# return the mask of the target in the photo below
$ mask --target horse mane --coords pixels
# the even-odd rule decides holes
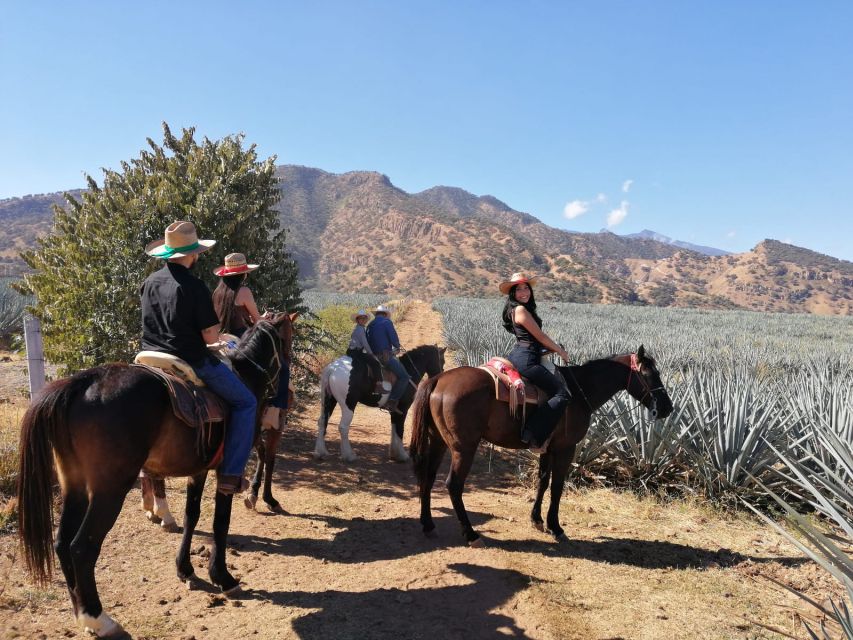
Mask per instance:
[[[419,356],[424,353],[431,349],[438,349],[437,345],[426,344],[420,345],[406,352],[410,357],[414,357]]]
[[[253,357],[260,351],[259,346],[263,344],[261,341],[264,334],[257,329],[262,325],[266,325],[271,331],[275,332],[274,328],[270,322],[266,320],[260,320],[246,330],[238,343],[238,348],[231,355],[232,360],[246,359],[249,357]]]

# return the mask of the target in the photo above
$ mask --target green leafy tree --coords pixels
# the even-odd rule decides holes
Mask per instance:
[[[46,359],[63,366],[67,372],[111,361],[128,361],[138,349],[141,331],[139,289],[146,276],[162,266],[162,262],[145,256],[144,245],[163,236],[165,227],[175,220],[193,221],[201,237],[218,240],[212,250],[202,254],[194,272],[213,289],[217,280],[212,271],[231,252],[239,251],[263,267],[251,275],[251,285],[260,303],[274,309],[301,309],[300,290],[297,283],[297,267],[285,251],[285,230],[280,228],[275,205],[280,198],[273,157],[259,161],[254,145],[244,148],[244,135],[227,136],[219,140],[196,142],[194,128],[186,129],[176,138],[164,122],[162,146],[148,138],[148,149],[129,162],[121,162],[121,171],[105,170],[102,186],[86,175],[89,189],[78,199],[66,193],[67,207],[55,206],[54,232],[39,240],[37,248],[21,255],[33,272],[26,276],[19,290],[36,296],[30,311],[42,321]]]

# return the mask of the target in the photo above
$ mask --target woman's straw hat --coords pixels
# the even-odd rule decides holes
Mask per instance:
[[[512,274],[509,280],[500,283],[499,289],[502,294],[508,294],[511,288],[521,283],[526,283],[531,287],[536,284],[537,276],[527,276],[523,271]]]
[[[216,240],[199,240],[194,223],[185,221],[178,221],[173,223],[166,228],[163,240],[158,240],[148,244],[144,251],[150,256],[163,259],[178,258],[206,251],[216,244]]]
[[[221,277],[248,273],[260,267],[256,264],[248,264],[245,255],[241,253],[232,253],[225,256],[224,265],[214,269],[214,274]]]
[[[369,314],[364,309],[360,309],[355,313],[350,316],[353,321],[357,321],[358,318],[362,317],[369,318]]]

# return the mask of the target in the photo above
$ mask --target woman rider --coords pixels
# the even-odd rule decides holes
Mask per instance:
[[[503,312],[502,318],[505,329],[517,337],[516,345],[507,357],[521,374],[542,390],[548,397],[547,403],[539,407],[528,419],[520,439],[535,453],[544,453],[544,445],[564,411],[571,398],[565,383],[541,364],[542,353],[554,352],[568,362],[568,353],[541,330],[542,322],[536,311],[536,304],[532,287],[536,281],[535,277],[529,277],[522,273],[514,273],[509,280],[501,283],[499,287],[500,291],[508,296]]]
[[[251,290],[245,284],[249,273],[259,268],[258,264],[248,264],[245,255],[241,253],[230,253],[225,258],[225,264],[214,270],[215,275],[220,276],[220,281],[213,294],[213,302],[216,313],[219,318],[222,332],[241,337],[248,327],[256,323],[261,317]],[[289,356],[284,356],[282,360],[277,394],[269,403],[262,417],[262,427],[278,429],[280,411],[288,407],[288,388],[290,376],[290,365]]]
[[[241,253],[231,253],[225,257],[225,264],[214,270],[215,275],[220,276],[220,281],[213,294],[214,307],[220,320],[221,331],[240,338],[249,326],[257,322],[260,317],[252,292],[245,284],[249,273],[257,269],[260,265],[254,264],[248,264],[245,255]]]

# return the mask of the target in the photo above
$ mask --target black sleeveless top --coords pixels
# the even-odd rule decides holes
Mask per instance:
[[[514,308],[513,313],[513,330],[519,344],[541,350],[543,346],[524,326],[515,322],[514,317]],[[541,329],[542,324],[541,319],[537,318],[534,314],[530,314]]]

